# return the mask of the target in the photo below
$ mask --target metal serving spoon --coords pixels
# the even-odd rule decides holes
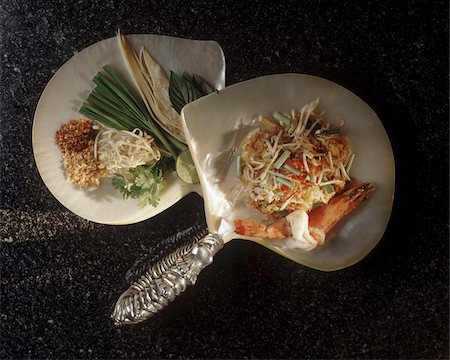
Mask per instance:
[[[261,77],[233,85],[185,106],[182,111],[184,131],[199,175],[205,206],[208,234],[200,234],[191,241],[152,266],[120,296],[111,315],[117,324],[136,323],[145,320],[165,307],[190,285],[194,285],[201,270],[211,263],[214,255],[228,242],[235,238],[247,239],[258,243],[302,265],[325,271],[341,269],[351,265],[365,257],[381,239],[389,220],[394,194],[394,161],[391,145],[381,122],[373,110],[358,97],[341,86],[324,79],[313,76],[298,74],[281,74]],[[328,234],[326,244],[311,251],[305,251],[278,246],[276,242],[237,234],[233,225],[233,219],[256,219],[261,218],[257,211],[234,203],[238,181],[235,174],[236,150],[244,138],[254,127],[253,119],[256,115],[301,108],[299,107],[320,97],[320,108],[326,111],[327,120],[338,122],[344,118],[346,133],[351,140],[356,157],[352,169],[352,176],[363,181],[369,181],[377,187],[370,200],[347,217]],[[345,195],[350,198],[357,195],[359,190]]]

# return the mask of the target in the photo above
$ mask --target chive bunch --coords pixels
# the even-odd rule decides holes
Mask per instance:
[[[154,121],[143,103],[137,99],[125,84],[113,71],[108,64],[103,67],[104,72],[99,71],[92,80],[96,86],[91,92],[80,108],[79,112],[91,119],[96,120],[109,127],[119,130],[126,130],[131,131],[137,128],[144,130],[154,136],[158,142],[158,146],[170,154],[176,160],[177,154],[170,142],[169,135],[164,133]]]

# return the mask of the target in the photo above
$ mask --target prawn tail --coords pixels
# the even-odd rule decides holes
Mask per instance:
[[[366,183],[356,184],[343,193],[330,200],[330,202],[312,211],[309,216],[309,227],[319,229],[325,234],[331,230],[334,226],[357,207],[375,190],[374,186],[368,182],[364,182]]]
[[[240,235],[266,238],[268,237],[265,225],[251,220],[246,220],[238,219],[234,221],[235,232]]]
[[[284,218],[276,222],[266,225],[255,221],[249,220],[245,220],[239,219],[234,221],[235,232],[240,235],[250,236],[260,238],[275,240],[283,239],[291,235],[291,232],[289,224],[285,218]]]

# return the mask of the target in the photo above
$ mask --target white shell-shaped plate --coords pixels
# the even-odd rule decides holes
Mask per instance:
[[[104,64],[110,64],[122,79],[135,90],[134,84],[126,69],[116,37],[97,42],[76,54],[57,71],[46,87],[39,101],[35,114],[32,134],[34,155],[39,172],[44,182],[53,195],[68,209],[81,217],[97,223],[110,224],[130,224],[145,220],[165,210],[190,192],[198,190],[198,186],[185,184],[174,173],[170,176],[162,193],[158,207],[147,206],[140,209],[136,200],[130,199],[126,200],[112,187],[110,179],[104,179],[99,189],[87,190],[78,189],[66,178],[62,163],[62,157],[55,140],[55,134],[61,125],[72,119],[84,118],[78,111],[81,103],[87,96],[94,86],[91,80]],[[143,44],[166,71],[186,72],[199,75],[218,90],[225,86],[225,59],[220,45],[213,41],[199,41],[158,35],[139,34],[127,36],[138,52]]]
[[[371,181],[376,189],[368,199],[328,234],[326,244],[309,252],[298,250],[285,251],[268,241],[252,239],[292,260],[316,269],[328,271],[344,268],[353,264],[365,257],[381,239],[389,220],[393,201],[395,181],[395,170],[393,153],[388,137],[380,120],[372,109],[356,95],[336,83],[314,76],[298,74],[281,74],[261,77],[227,87],[218,94],[212,94],[187,105],[182,111],[183,121],[188,141],[199,175],[205,202],[207,220],[210,231],[222,234],[226,241],[243,237],[234,233],[232,223],[235,218],[261,218],[258,213],[242,204],[233,206],[231,201],[233,192],[240,186],[236,176],[236,159],[224,172],[221,168],[231,148],[239,146],[246,134],[253,129],[252,120],[260,114],[270,115],[275,111],[289,112],[293,109],[299,110],[304,105],[320,97],[319,109],[327,112],[326,116],[331,122],[338,123],[343,119],[345,122],[344,131],[351,141],[356,156],[350,173],[356,181]]]

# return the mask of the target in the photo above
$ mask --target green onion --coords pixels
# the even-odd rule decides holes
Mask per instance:
[[[334,189],[334,187],[330,184],[326,184],[328,185],[324,185],[324,187],[327,193],[330,194],[335,192]],[[323,174],[322,181],[328,181],[328,178],[324,175]]]
[[[273,165],[275,167],[273,168],[279,169],[289,157],[291,153],[291,152],[287,150],[286,149]]]
[[[275,211],[277,214],[283,217],[287,216],[289,213],[289,211],[287,210],[279,210]]]
[[[274,113],[273,117],[281,123],[289,126],[291,122],[290,118],[286,116],[279,112],[274,112]]]
[[[324,130],[323,129],[322,134],[327,135],[331,135],[340,134],[340,129],[331,129],[327,130]]]
[[[100,122],[109,127],[119,130],[127,130],[131,131],[137,128],[144,130],[155,136],[163,149],[170,153],[175,160],[177,155],[171,144],[172,142],[179,150],[186,147],[178,144],[171,138],[165,136],[160,128],[154,121],[143,103],[135,97],[123,81],[118,78],[109,65],[103,67],[104,72],[99,71],[92,80],[96,86],[91,92],[78,111],[89,118]]]
[[[236,166],[236,171],[237,177],[240,177],[241,175],[242,170],[241,169],[241,159],[240,155],[238,155],[236,161],[237,159]]]
[[[280,177],[276,177],[276,181],[280,183],[281,184],[285,185],[289,187],[292,187],[292,183],[289,181],[285,179]]]
[[[172,134],[166,133],[165,135],[172,144],[178,149],[182,152],[188,150],[188,146],[183,143],[171,135]]]
[[[298,176],[299,175],[302,173],[298,170],[292,167],[287,164],[284,164],[284,168],[294,174]]]

